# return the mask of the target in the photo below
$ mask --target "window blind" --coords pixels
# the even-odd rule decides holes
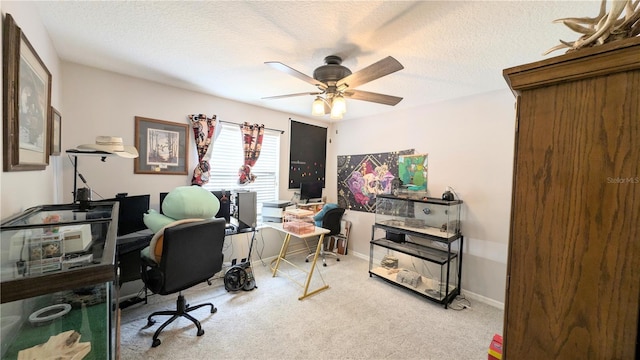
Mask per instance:
[[[252,170],[257,177],[256,181],[247,185],[238,185],[238,171],[244,161],[242,136],[239,125],[221,123],[222,128],[218,137],[214,140],[210,162],[210,181],[202,187],[208,190],[236,190],[255,191],[257,195],[257,212],[261,215],[262,203],[278,200],[278,192],[280,141],[280,133],[265,129],[260,156]]]

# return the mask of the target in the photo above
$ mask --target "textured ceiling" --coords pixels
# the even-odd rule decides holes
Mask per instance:
[[[599,1],[424,1],[417,2],[373,1],[212,1],[190,2],[158,1],[36,1],[35,5],[61,59],[94,67],[303,116],[310,116],[312,96],[261,101],[261,97],[316,91],[314,86],[265,65],[264,61],[279,61],[309,76],[322,64],[325,56],[335,54],[343,57],[343,64],[355,72],[387,56],[393,56],[405,66],[403,70],[363,85],[357,89],[404,97],[396,107],[348,99],[346,119],[366,116],[506,88],[501,72],[505,68],[562,54],[558,51],[543,58],[542,53],[563,40],[576,40],[579,35],[552,21],[561,17],[596,16],[599,9]]]

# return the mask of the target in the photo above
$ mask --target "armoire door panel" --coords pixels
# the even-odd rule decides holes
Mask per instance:
[[[640,70],[636,69],[557,83],[518,91],[518,128],[516,136],[511,234],[508,265],[508,286],[505,305],[504,354],[510,359],[631,359],[635,357],[638,323],[638,301],[640,294],[640,182],[640,114]]]

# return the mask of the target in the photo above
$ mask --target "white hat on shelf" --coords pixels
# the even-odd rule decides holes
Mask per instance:
[[[83,150],[89,150],[105,152],[117,155],[121,157],[128,158],[137,158],[139,155],[137,149],[133,146],[127,146],[123,145],[123,141],[121,137],[107,136],[97,136],[96,139],[95,144],[86,144],[80,145],[76,148]]]

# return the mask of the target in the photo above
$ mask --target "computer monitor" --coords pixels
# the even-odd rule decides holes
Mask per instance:
[[[322,202],[322,195],[323,183],[319,181],[315,182],[304,182],[300,183],[300,200],[310,202]]]
[[[117,236],[121,236],[147,229],[147,228],[143,220],[144,215],[149,210],[150,202],[150,194],[145,195],[127,196],[120,196],[110,199],[104,199],[103,201],[119,201],[118,227]]]
[[[160,214],[164,214],[163,210],[162,209],[162,205],[165,198],[168,194],[168,192],[162,192],[160,193],[159,194],[159,202]]]

